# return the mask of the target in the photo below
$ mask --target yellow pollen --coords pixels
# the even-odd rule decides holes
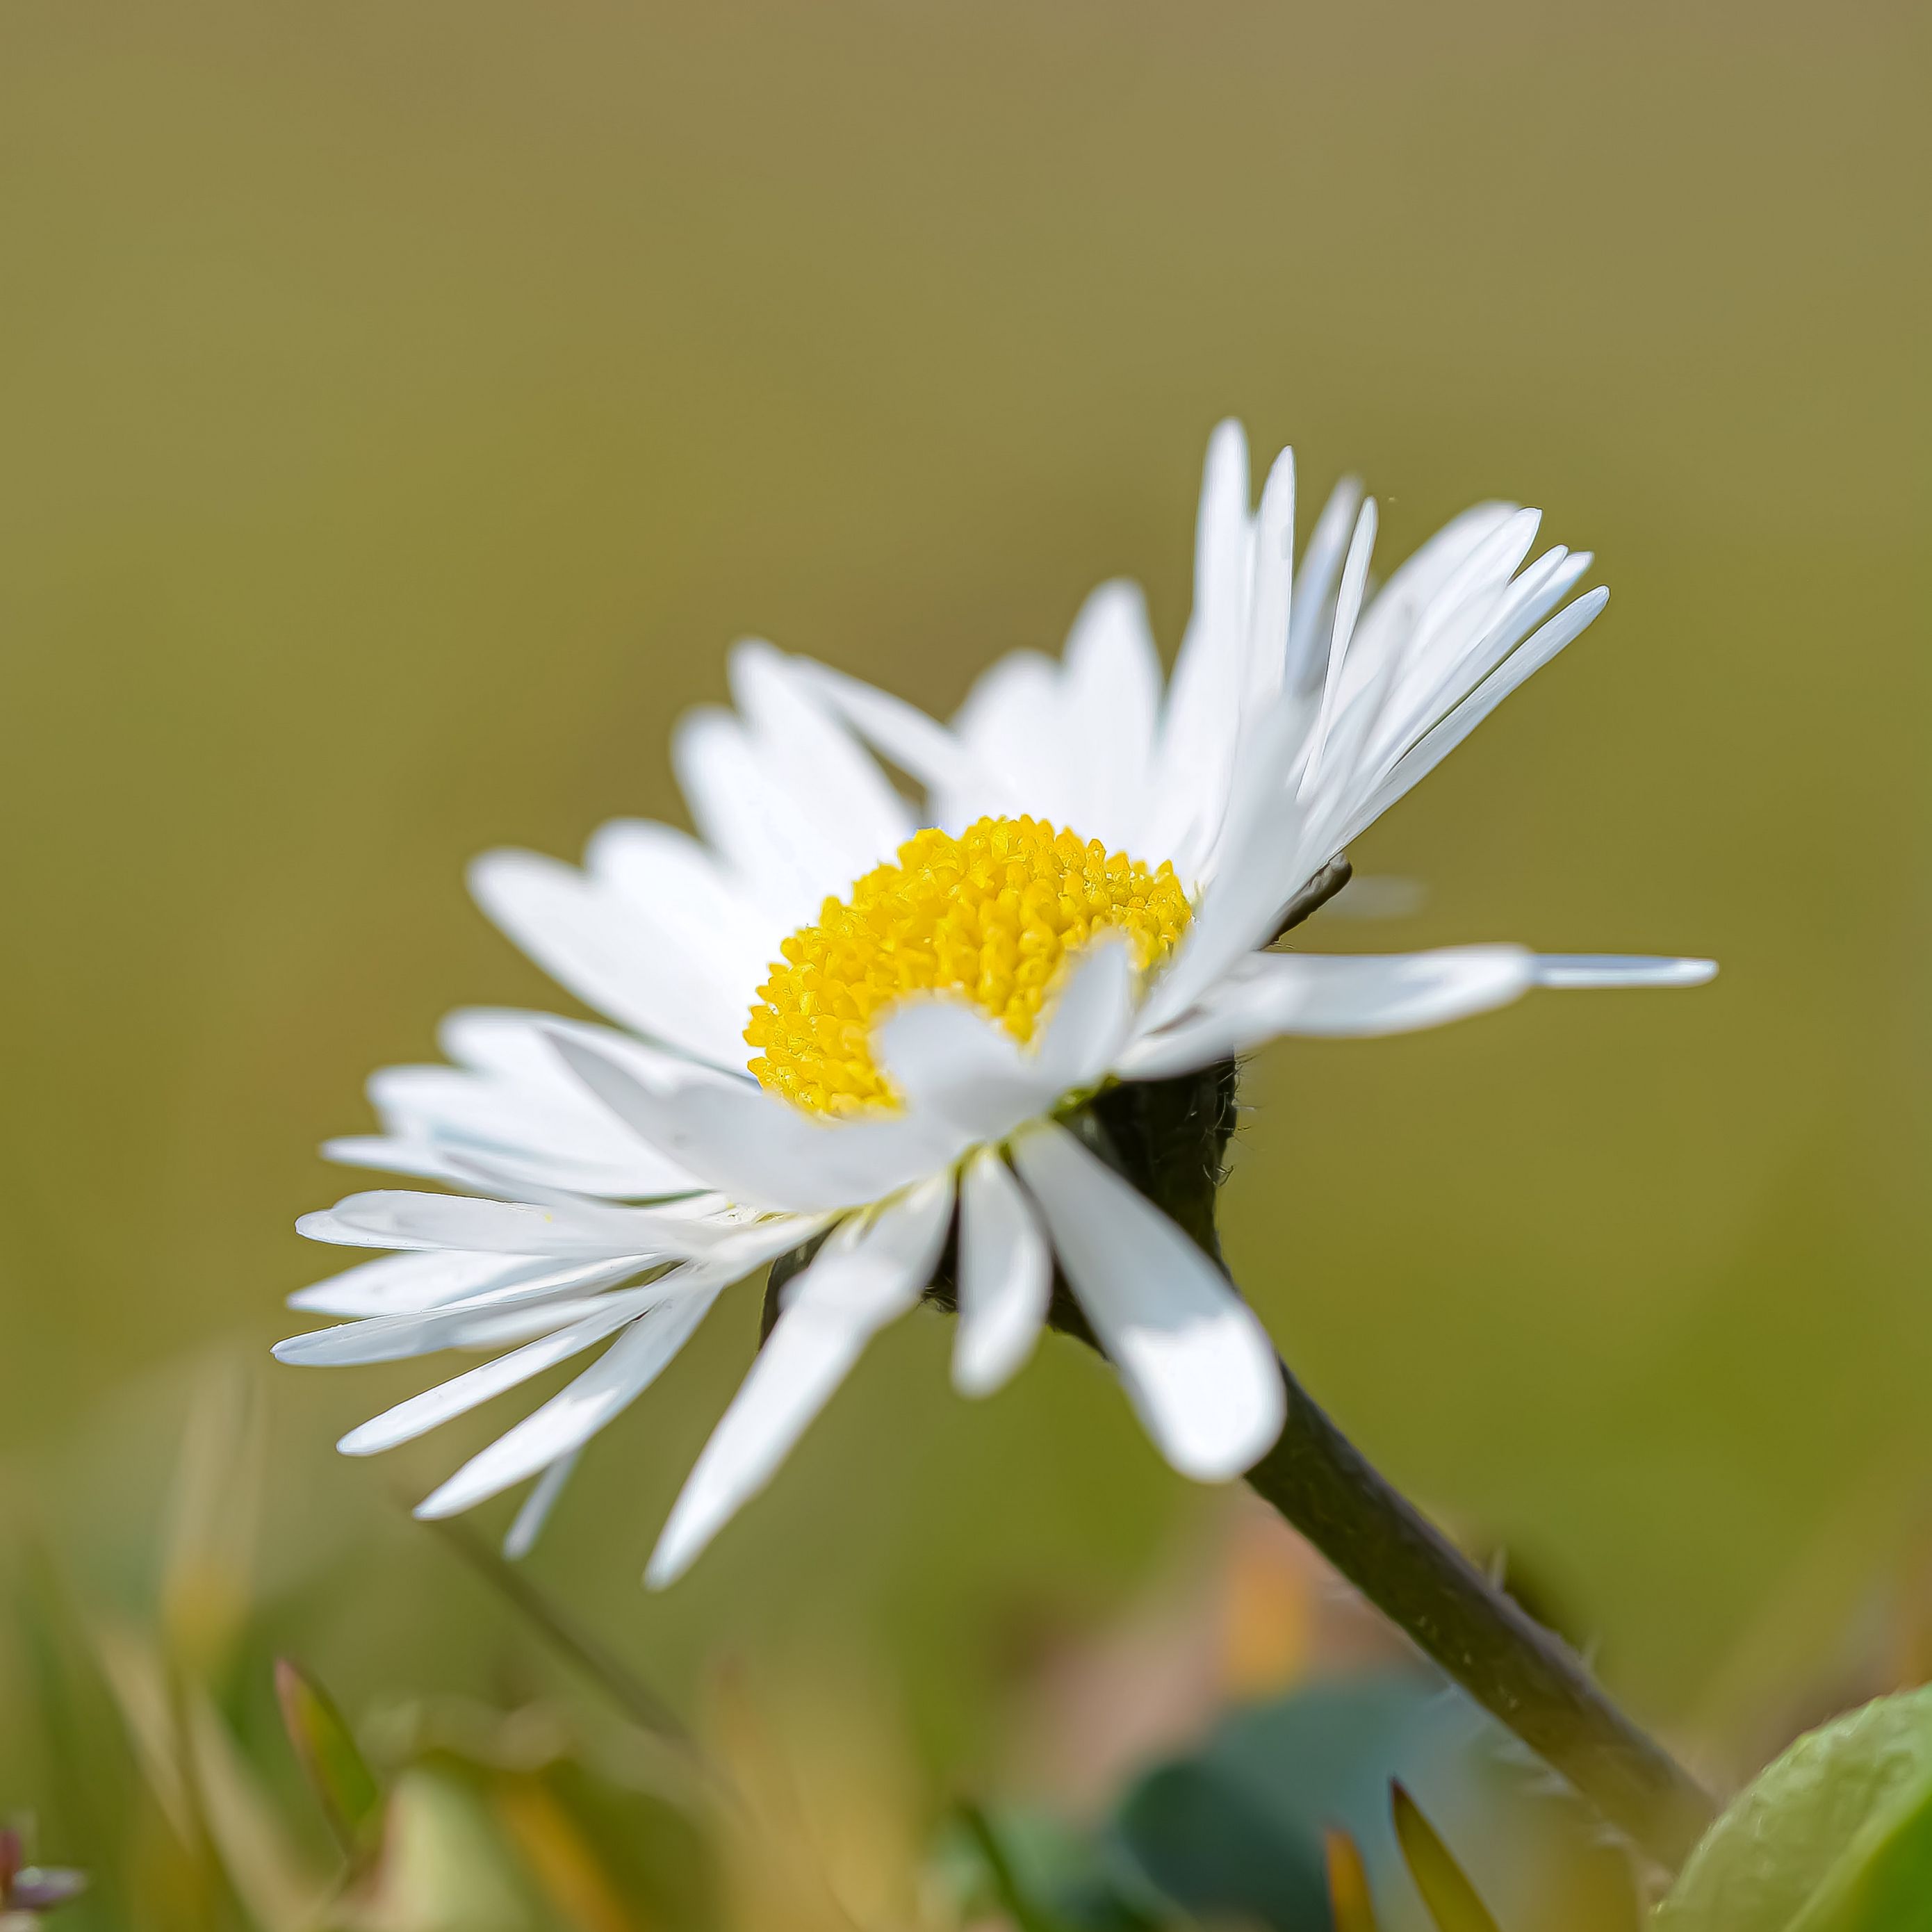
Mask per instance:
[[[756,1054],[748,1067],[761,1084],[812,1111],[840,1116],[891,1110],[898,1098],[870,1054],[870,1028],[885,1007],[912,993],[944,992],[964,996],[1000,1022],[1018,1042],[1028,1042],[1070,956],[1098,932],[1124,933],[1143,973],[1158,964],[1173,949],[1191,919],[1191,908],[1169,862],[1156,870],[1038,820],[982,818],[956,838],[938,830],[922,830],[900,848],[896,860],[860,878],[844,901],[827,898],[817,922],[784,940],[743,1035]]]

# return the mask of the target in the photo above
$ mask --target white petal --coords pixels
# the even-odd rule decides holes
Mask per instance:
[[[1001,1026],[964,998],[946,995],[910,998],[898,1004],[875,1025],[871,1040],[875,1059],[894,1082],[912,1114],[944,1120],[957,1130],[956,1151],[975,1142],[999,1141],[1025,1121],[1049,1110],[1070,1093],[1093,1087],[1110,1070],[1130,1031],[1137,976],[1128,947],[1118,936],[1102,932],[1081,952],[1059,995],[1045,1014],[1037,1051],[1024,1052]]]
[[[1197,521],[1194,606],[1170,681],[1158,754],[1158,781],[1150,826],[1150,856],[1171,857],[1184,878],[1194,878],[1226,809],[1228,786],[1240,732],[1246,670],[1246,600],[1251,580],[1252,535],[1246,442],[1240,424],[1230,420],[1220,424],[1210,437]]]
[[[748,994],[766,963],[777,937],[762,906],[707,847],[685,832],[654,821],[620,820],[608,822],[593,835],[585,851],[585,869],[622,901],[634,908],[670,944],[717,961],[721,970],[741,980]]]
[[[1514,690],[1587,628],[1608,601],[1608,591],[1599,588],[1577,599],[1550,620],[1400,759],[1365,804],[1352,812],[1342,844],[1347,844],[1446,757]]]
[[[566,1452],[545,1470],[519,1510],[502,1544],[502,1554],[507,1560],[517,1561],[526,1556],[535,1544],[557,1500],[580,1458],[581,1449]]]
[[[960,1393],[976,1396],[988,1395],[1007,1382],[1030,1355],[1046,1318],[1052,1292],[1052,1256],[1033,1209],[1002,1159],[990,1149],[982,1149],[965,1168],[961,1186],[958,1270],[958,1316],[953,1358],[953,1380]]]
[[[780,938],[812,919],[825,894],[842,892],[851,880],[838,877],[842,868],[836,850],[823,844],[809,822],[800,819],[741,719],[722,706],[700,706],[684,713],[674,728],[672,748],[674,768],[699,830],[725,858]]]
[[[1098,808],[1085,760],[1071,747],[1081,721],[1068,712],[1059,665],[1040,652],[1021,650],[1000,658],[978,678],[953,721],[953,728],[979,766],[997,774],[1001,794],[1020,802],[1022,812],[1088,836],[1084,828]],[[937,800],[942,819],[950,823],[962,815],[968,802],[947,793]]]
[[[1304,796],[1311,790],[1321,770],[1326,737],[1338,701],[1348,652],[1360,608],[1378,524],[1376,500],[1368,497],[1361,506],[1342,571],[1331,637],[1321,708],[1316,725],[1311,755],[1300,782],[1300,792]]]
[[[640,1256],[686,1252],[663,1247],[664,1233],[674,1218],[662,1210],[610,1208],[585,1202],[573,1208],[393,1190],[374,1190],[347,1196],[332,1210],[304,1216],[296,1222],[298,1231],[310,1239],[342,1245],[410,1250],[452,1249],[525,1256]]]
[[[580,1320],[404,1401],[348,1432],[336,1444],[340,1452],[351,1455],[374,1454],[417,1437],[594,1345],[633,1320],[643,1310],[672,1292],[659,1282],[646,1288],[604,1298],[604,1305]]]
[[[587,1194],[656,1205],[674,1198],[682,1204],[702,1193],[694,1182],[652,1150],[640,1148],[641,1162],[626,1170],[532,1154],[494,1154],[454,1144],[378,1136],[343,1136],[325,1142],[320,1150],[325,1157],[339,1164],[419,1178],[438,1180],[468,1192],[512,1196],[534,1203],[565,1204]]]
[[[734,1202],[774,1210],[811,1213],[860,1205],[879,1199],[956,1159],[968,1142],[957,1130],[930,1119],[898,1114],[871,1120],[824,1122],[782,1098],[760,1089],[715,1084],[688,1087],[669,1094],[652,1091],[588,1042],[560,1036],[558,1050],[587,1087],[634,1130]]]
[[[1083,819],[1070,826],[1082,840],[1099,840],[1109,850],[1144,857],[1162,674],[1142,592],[1136,584],[1117,581],[1103,584],[1091,595],[1076,619],[1066,645],[1062,689],[1062,713],[1067,727],[1059,750],[1062,760],[1078,760],[1084,765]]]
[[[1180,1228],[1059,1126],[1048,1124],[1018,1138],[1012,1150],[1017,1168],[1043,1210],[1054,1246],[1078,1300],[1155,1442],[1174,1468],[1201,1481],[1227,1480],[1250,1468],[1278,1436],[1285,1415],[1285,1390],[1274,1352],[1264,1328],[1215,1266]]]
[[[1240,957],[1270,940],[1286,902],[1341,848],[1328,840],[1322,821],[1298,806],[1285,785],[1284,753],[1295,722],[1288,706],[1280,706],[1264,720],[1253,735],[1252,756],[1245,760],[1221,838],[1216,869],[1177,951],[1150,988],[1139,1016],[1143,1028],[1157,1026],[1178,1016]]]
[[[670,1513],[646,1574],[652,1587],[663,1587],[682,1573],[739,1508],[765,1484],[879,1328],[916,1304],[943,1247],[953,1204],[950,1177],[928,1181],[885,1208],[872,1222],[845,1223],[790,1288],[782,1313],[735,1398],[703,1450]]]
[[[1541,955],[1535,960],[1537,983],[1546,987],[1562,989],[1689,987],[1706,984],[1717,976],[1717,962],[1706,958],[1600,955]]]
[[[1558,546],[1531,565],[1472,628],[1440,637],[1405,666],[1400,688],[1390,698],[1384,718],[1377,720],[1358,776],[1368,790],[1379,782],[1394,760],[1501,664],[1560,604],[1592,560],[1590,552],[1571,554]]]
[[[1015,800],[952,731],[898,698],[811,659],[795,659],[794,662],[838,714],[884,758],[919,782],[931,793],[958,797],[968,818],[1024,808],[1024,801]]]
[[[303,1366],[340,1366],[404,1359],[454,1348],[500,1346],[551,1332],[603,1312],[608,1299],[601,1292],[641,1270],[638,1264],[621,1262],[568,1271],[530,1282],[482,1292],[455,1303],[425,1310],[373,1316],[286,1339],[272,1351],[280,1362]]]
[[[1436,1026],[1509,1003],[1538,982],[1538,962],[1527,950],[1508,944],[1448,948],[1413,954],[1378,956],[1260,955],[1241,961],[1182,1018],[1138,1040],[1122,1055],[1120,1071],[1131,1078],[1159,1079],[1244,1052],[1280,1034],[1370,1037]]]
[[[690,1179],[657,1151],[641,1143],[579,1089],[559,1080],[544,1087],[444,1066],[398,1066],[382,1070],[369,1081],[368,1093],[389,1134],[404,1142],[432,1142],[447,1154],[489,1160],[506,1171],[528,1173],[538,1184],[602,1195],[636,1197],[689,1190]]]
[[[1352,477],[1339,481],[1320,514],[1303,556],[1292,606],[1286,686],[1291,692],[1318,687],[1328,660],[1323,648],[1332,637],[1332,610],[1338,574],[1362,496],[1361,484]]]
[[[296,1292],[288,1298],[287,1306],[309,1312],[355,1317],[421,1312],[527,1275],[543,1264],[497,1254],[423,1252],[392,1255],[364,1263]]]
[[[907,807],[879,767],[824,700],[803,665],[760,640],[739,644],[730,656],[730,674],[733,692],[775,784],[782,789],[794,813],[807,818],[840,874],[825,890],[841,893],[860,877],[891,856],[916,829]]]
[[[1426,618],[1467,562],[1517,512],[1515,505],[1492,502],[1475,505],[1442,526],[1400,564],[1366,603],[1358,626],[1354,649],[1364,661],[1364,676],[1390,655],[1407,655]]]
[[[521,1089],[563,1095],[578,1105],[583,1103],[579,1084],[558,1062],[550,1040],[559,1030],[596,1040],[645,1077],[672,1080],[692,1075],[698,1064],[711,1072],[709,1063],[693,1063],[688,1055],[651,1046],[628,1031],[538,1011],[498,1008],[464,1008],[447,1013],[438,1028],[438,1043],[448,1060],[476,1073],[490,1076]],[[604,836],[600,831],[590,842],[594,851]],[[606,831],[628,829],[622,822]],[[749,1078],[741,1070],[734,1070],[736,1077]]]
[[[647,1388],[688,1339],[724,1284],[713,1273],[703,1286],[658,1303],[636,1319],[596,1363],[544,1406],[471,1460],[417,1508],[418,1517],[433,1520],[459,1514],[578,1449]]]
[[[1050,1108],[1064,1091],[1043,1069],[1038,1055],[1025,1052],[1005,1029],[964,998],[934,995],[902,1000],[875,1025],[872,1036],[872,1054],[913,1112],[940,1117],[954,1124],[964,1142],[998,1141],[1024,1121]]]
[[[1431,566],[1455,554],[1442,532],[1404,566],[1363,615],[1361,660],[1344,689],[1351,696],[1390,666],[1401,664],[1405,677],[1425,675],[1429,664],[1460,654],[1462,642],[1487,622],[1532,544],[1541,519],[1541,512],[1530,508],[1494,518],[1468,512],[1448,526],[1448,532],[1478,539],[1462,544],[1460,558],[1445,575],[1410,568],[1426,556]],[[1402,594],[1429,582],[1426,600]]]
[[[509,1256],[611,1259],[706,1258],[749,1268],[806,1237],[796,1220],[752,1220],[716,1210],[710,1196],[650,1209],[617,1208],[585,1202],[542,1205],[525,1202],[377,1190],[348,1197],[329,1211],[303,1216],[296,1226],[308,1238],[344,1245],[410,1250],[457,1249]]]
[[[1058,1096],[1096,1084],[1109,1070],[1126,1040],[1132,1024],[1138,977],[1128,944],[1123,938],[1104,932],[1095,936],[1082,951],[1053,1005],[1044,1015],[1038,1062],[1041,1078]]]
[[[1250,707],[1273,704],[1287,690],[1287,652],[1292,587],[1295,504],[1295,468],[1292,448],[1284,448],[1277,456],[1265,482],[1255,523],[1252,586],[1247,620],[1248,660],[1244,704]]]
[[[586,1002],[646,1035],[720,1065],[742,1066],[746,1056],[742,1036],[754,988],[742,981],[742,964],[727,949],[701,942],[680,921],[663,928],[612,888],[554,860],[508,850],[486,854],[473,862],[469,875],[472,893],[487,915],[532,959]]]

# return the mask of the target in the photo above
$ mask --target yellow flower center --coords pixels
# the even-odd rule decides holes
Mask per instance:
[[[947,992],[970,999],[1022,1043],[1029,1040],[1070,958],[1097,932],[1125,933],[1143,973],[1166,957],[1189,923],[1192,910],[1170,862],[1156,870],[1038,820],[982,818],[956,838],[938,830],[922,830],[900,848],[896,860],[860,878],[844,901],[826,898],[818,922],[785,939],[743,1035],[756,1053],[748,1067],[763,1085],[813,1111],[841,1116],[892,1109],[898,1098],[871,1055],[870,1028],[881,1010],[910,993]]]

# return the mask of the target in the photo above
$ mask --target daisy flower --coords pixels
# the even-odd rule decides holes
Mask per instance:
[[[1059,658],[1018,651],[986,671],[950,725],[825,666],[752,642],[730,658],[734,710],[702,709],[680,722],[673,755],[698,836],[639,820],[604,826],[580,868],[525,852],[482,857],[471,884],[485,913],[609,1026],[504,1010],[458,1012],[442,1030],[448,1065],[387,1069],[370,1084],[382,1134],[332,1143],[332,1156],[455,1190],[360,1192],[298,1224],[314,1240],[391,1252],[295,1294],[296,1307],[351,1320],[281,1344],[284,1361],[352,1364],[454,1349],[503,1352],[354,1430],[339,1446],[355,1455],[387,1449],[600,1346],[592,1365],[435,1490],[418,1514],[448,1516],[535,1476],[507,1546],[526,1550],[584,1443],[658,1376],[724,1289],[809,1243],[817,1252],[786,1284],[776,1324],[682,1490],[650,1562],[649,1581],[673,1580],[772,1473],[878,1330],[917,1304],[947,1256],[958,1305],[953,1378],[972,1395],[998,1388],[1028,1358],[1060,1276],[1159,1449],[1185,1475],[1225,1480],[1249,1468],[1282,1427],[1284,1385],[1268,1334],[1209,1256],[1094,1149],[1082,1103],[1114,1084],[1194,1076],[1280,1035],[1366,1036],[1436,1025],[1549,986],[1695,983],[1712,970],[1699,961],[1543,956],[1507,944],[1364,957],[1270,950],[1311,880],[1599,613],[1606,592],[1570,596],[1591,560],[1557,546],[1528,562],[1539,514],[1486,502],[1456,518],[1375,588],[1376,506],[1349,483],[1336,490],[1295,562],[1294,466],[1284,452],[1252,507],[1244,436],[1228,423],[1211,439],[1198,518],[1195,610],[1166,680],[1137,590],[1109,583],[1088,601]]]

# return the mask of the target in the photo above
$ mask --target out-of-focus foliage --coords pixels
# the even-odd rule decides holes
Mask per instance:
[[[1318,1923],[1328,1887],[1323,1829],[1339,1824],[1361,1849],[1386,1932],[1429,1932],[1404,1870],[1414,1862],[1395,1831],[1388,1787],[1400,1779],[1464,1854],[1473,1874],[1516,1932],[1628,1932],[1638,1916],[1635,1881],[1628,1859],[1561,1785],[1457,1692],[1420,1670],[1312,1686],[1280,1701],[1231,1713],[1200,1753],[1148,1773],[1120,1811],[1120,1832],[1135,1862],[1165,1892],[1199,1912],[1241,1912],[1280,1932]]]
[[[1932,1688],[1875,1701],[1800,1739],[1755,1780],[1718,1822],[1658,1911],[1658,1932],[1923,1932],[1932,1925]]]
[[[1198,1750],[1145,1772],[1121,1797],[1109,1828],[1082,1841],[1039,1820],[1002,1819],[998,1834],[1024,1895],[1043,1902],[1057,1923],[1091,1932],[1166,1922],[1176,1908],[1205,1923],[1228,1921],[1276,1932],[1346,1932],[1332,1903],[1337,1832],[1360,1867],[1381,1932],[1463,1932],[1441,1861],[1431,1866],[1422,1811],[1440,1828],[1509,1932],[1634,1932],[1642,1916],[1636,1874],[1628,1856],[1557,1781],[1457,1694],[1413,1666],[1309,1686],[1282,1699],[1230,1712]]]

